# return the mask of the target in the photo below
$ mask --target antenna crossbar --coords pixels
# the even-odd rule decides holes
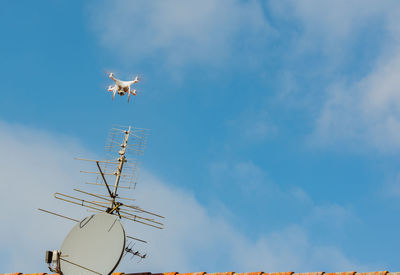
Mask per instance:
[[[117,196],[116,198],[123,200],[135,201],[135,199],[131,198],[121,197]],[[95,194],[95,195],[103,197],[110,197],[109,195],[99,194]]]
[[[163,223],[155,221],[154,219],[146,218],[133,214],[123,210],[119,210],[119,212],[130,216],[134,218],[135,219],[138,219],[149,222],[160,225],[161,226],[163,226]],[[136,221],[138,220],[134,220]]]
[[[118,162],[106,161],[87,159],[81,158],[74,158],[75,160],[79,160],[93,162],[105,163],[112,164],[118,164]]]
[[[67,219],[77,222],[79,222],[79,220],[75,219],[59,214],[46,210],[39,208],[38,209],[38,210],[43,212],[51,214],[57,216]]]
[[[95,197],[105,200],[109,202],[113,202],[112,201],[111,199],[104,198],[106,197],[99,196],[95,194],[87,192],[77,189],[72,189],[75,191],[89,195]]]
[[[148,211],[145,210],[139,207],[130,205],[123,204],[122,206],[124,206],[129,208],[134,209],[138,211],[146,213],[152,215],[162,218],[166,218],[165,217],[155,213]]]
[[[162,218],[166,218],[158,214],[148,211],[145,210],[136,206],[128,205],[120,203],[118,203],[119,208],[124,206],[135,210],[139,212],[141,212],[152,215]],[[87,192],[77,189],[72,189],[75,191],[98,198],[105,200],[109,202],[114,202],[114,200],[108,199],[101,196],[99,196],[95,194]]]
[[[110,209],[106,206],[92,201],[89,201],[60,193],[55,193],[54,196],[55,198],[63,201],[81,206],[95,210],[99,211],[103,211],[105,210],[111,214],[115,211],[117,212],[118,216],[126,218],[130,220],[150,226],[161,229],[163,229],[163,224],[152,219],[147,218],[132,214],[123,210],[119,210],[120,204],[118,203],[112,208],[110,212],[107,210]],[[73,200],[66,199],[64,197],[72,199]],[[125,215],[121,215],[121,213]]]
[[[86,182],[86,184],[96,185],[101,186],[105,186],[105,184],[94,183],[90,182]],[[134,189],[132,187],[128,186],[119,186],[119,188],[130,189]]]
[[[159,229],[164,229],[164,225],[162,223],[161,226],[159,226],[145,222],[138,220],[136,219],[140,217],[138,216],[134,216],[133,218],[123,215],[119,215],[123,218],[130,220],[146,225]]]
[[[126,237],[131,239],[139,241],[145,243],[146,243],[148,242],[137,238],[132,237],[127,235]]]
[[[84,170],[80,171],[81,173],[96,174],[100,175],[101,174],[100,172],[92,171],[82,171]],[[113,173],[103,173],[105,175],[109,175],[114,176],[117,174]],[[124,176],[123,174],[122,176]]]
[[[75,197],[60,193],[55,193],[54,196],[55,198],[63,201],[81,206],[92,209],[100,211],[103,211],[108,208],[108,207],[95,203],[82,199],[80,199]],[[70,198],[75,200],[77,201],[72,201],[61,197],[65,197]],[[91,206],[92,205],[94,205],[98,207],[101,207],[106,209],[99,209],[95,207]],[[90,205],[87,204],[92,204]],[[77,202],[78,201],[80,202]]]

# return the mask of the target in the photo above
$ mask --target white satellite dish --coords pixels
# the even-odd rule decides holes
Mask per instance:
[[[74,226],[65,239],[61,247],[60,264],[60,270],[65,275],[87,275],[99,274],[104,275],[112,273],[119,263],[124,253],[126,239],[124,229],[117,216],[106,213],[100,213],[86,218]]]

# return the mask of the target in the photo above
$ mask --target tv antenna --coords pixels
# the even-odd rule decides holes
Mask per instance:
[[[93,188],[105,188],[105,193],[96,193],[75,189],[84,198],[56,192],[53,197],[62,201],[80,206],[95,214],[80,221],[57,213],[39,208],[38,210],[77,222],[65,239],[60,250],[48,251],[46,257],[50,270],[66,275],[79,274],[109,274],[116,268],[125,252],[144,259],[147,255],[132,250],[132,246],[125,247],[127,238],[144,243],[148,243],[141,239],[126,235],[121,222],[122,219],[139,223],[158,229],[164,229],[164,224],[160,221],[164,217],[156,213],[144,209],[128,202],[135,200],[127,195],[119,197],[119,190],[135,189],[139,173],[140,164],[132,155],[139,156],[143,155],[149,134],[149,130],[140,128],[127,127],[113,127],[109,133],[105,148],[107,153],[105,160],[77,159],[94,163],[97,170],[80,172],[97,176],[95,182],[85,182]]]
[[[139,258],[139,262],[140,261],[146,258],[147,256],[147,254],[143,254],[138,251],[133,249],[134,246],[135,245],[130,242],[125,248],[125,252],[124,256],[125,255],[128,253],[129,253],[133,256],[131,258],[132,260],[135,256]]]

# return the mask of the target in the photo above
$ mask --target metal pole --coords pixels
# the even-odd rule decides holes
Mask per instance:
[[[119,162],[119,164],[116,173],[116,178],[113,193],[113,195],[114,199],[117,195],[117,191],[120,179],[122,172],[123,166],[126,160],[125,153],[127,148],[127,144],[129,137],[131,129],[131,127],[130,125],[127,131],[125,131],[125,138],[123,144],[121,145],[121,149],[119,152],[120,156],[118,160]],[[111,206],[112,208],[112,203]]]

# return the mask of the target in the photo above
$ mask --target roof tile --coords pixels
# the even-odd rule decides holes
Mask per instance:
[[[291,275],[295,272],[279,272],[275,273],[266,273],[264,274],[273,275]]]
[[[261,275],[265,273],[263,271],[259,271],[257,272],[250,272],[240,273],[236,273],[234,274],[241,275]]]
[[[293,273],[293,275],[322,275],[326,272],[310,272],[308,273]]]
[[[354,271],[350,271],[352,272],[344,272],[328,273],[324,273],[324,275],[353,275],[357,272]],[[360,274],[359,272],[358,274]]]
[[[203,275],[207,272],[195,272],[193,273],[179,273],[179,275]],[[165,275],[165,273],[163,274]]]
[[[357,275],[387,275],[388,271],[379,271],[375,272],[371,272],[357,273]]]
[[[232,275],[236,272],[221,272],[219,273],[207,273],[207,275]]]
[[[252,272],[240,273],[236,273],[234,274],[241,275],[261,275],[265,272],[261,271],[258,271],[260,272]]]

